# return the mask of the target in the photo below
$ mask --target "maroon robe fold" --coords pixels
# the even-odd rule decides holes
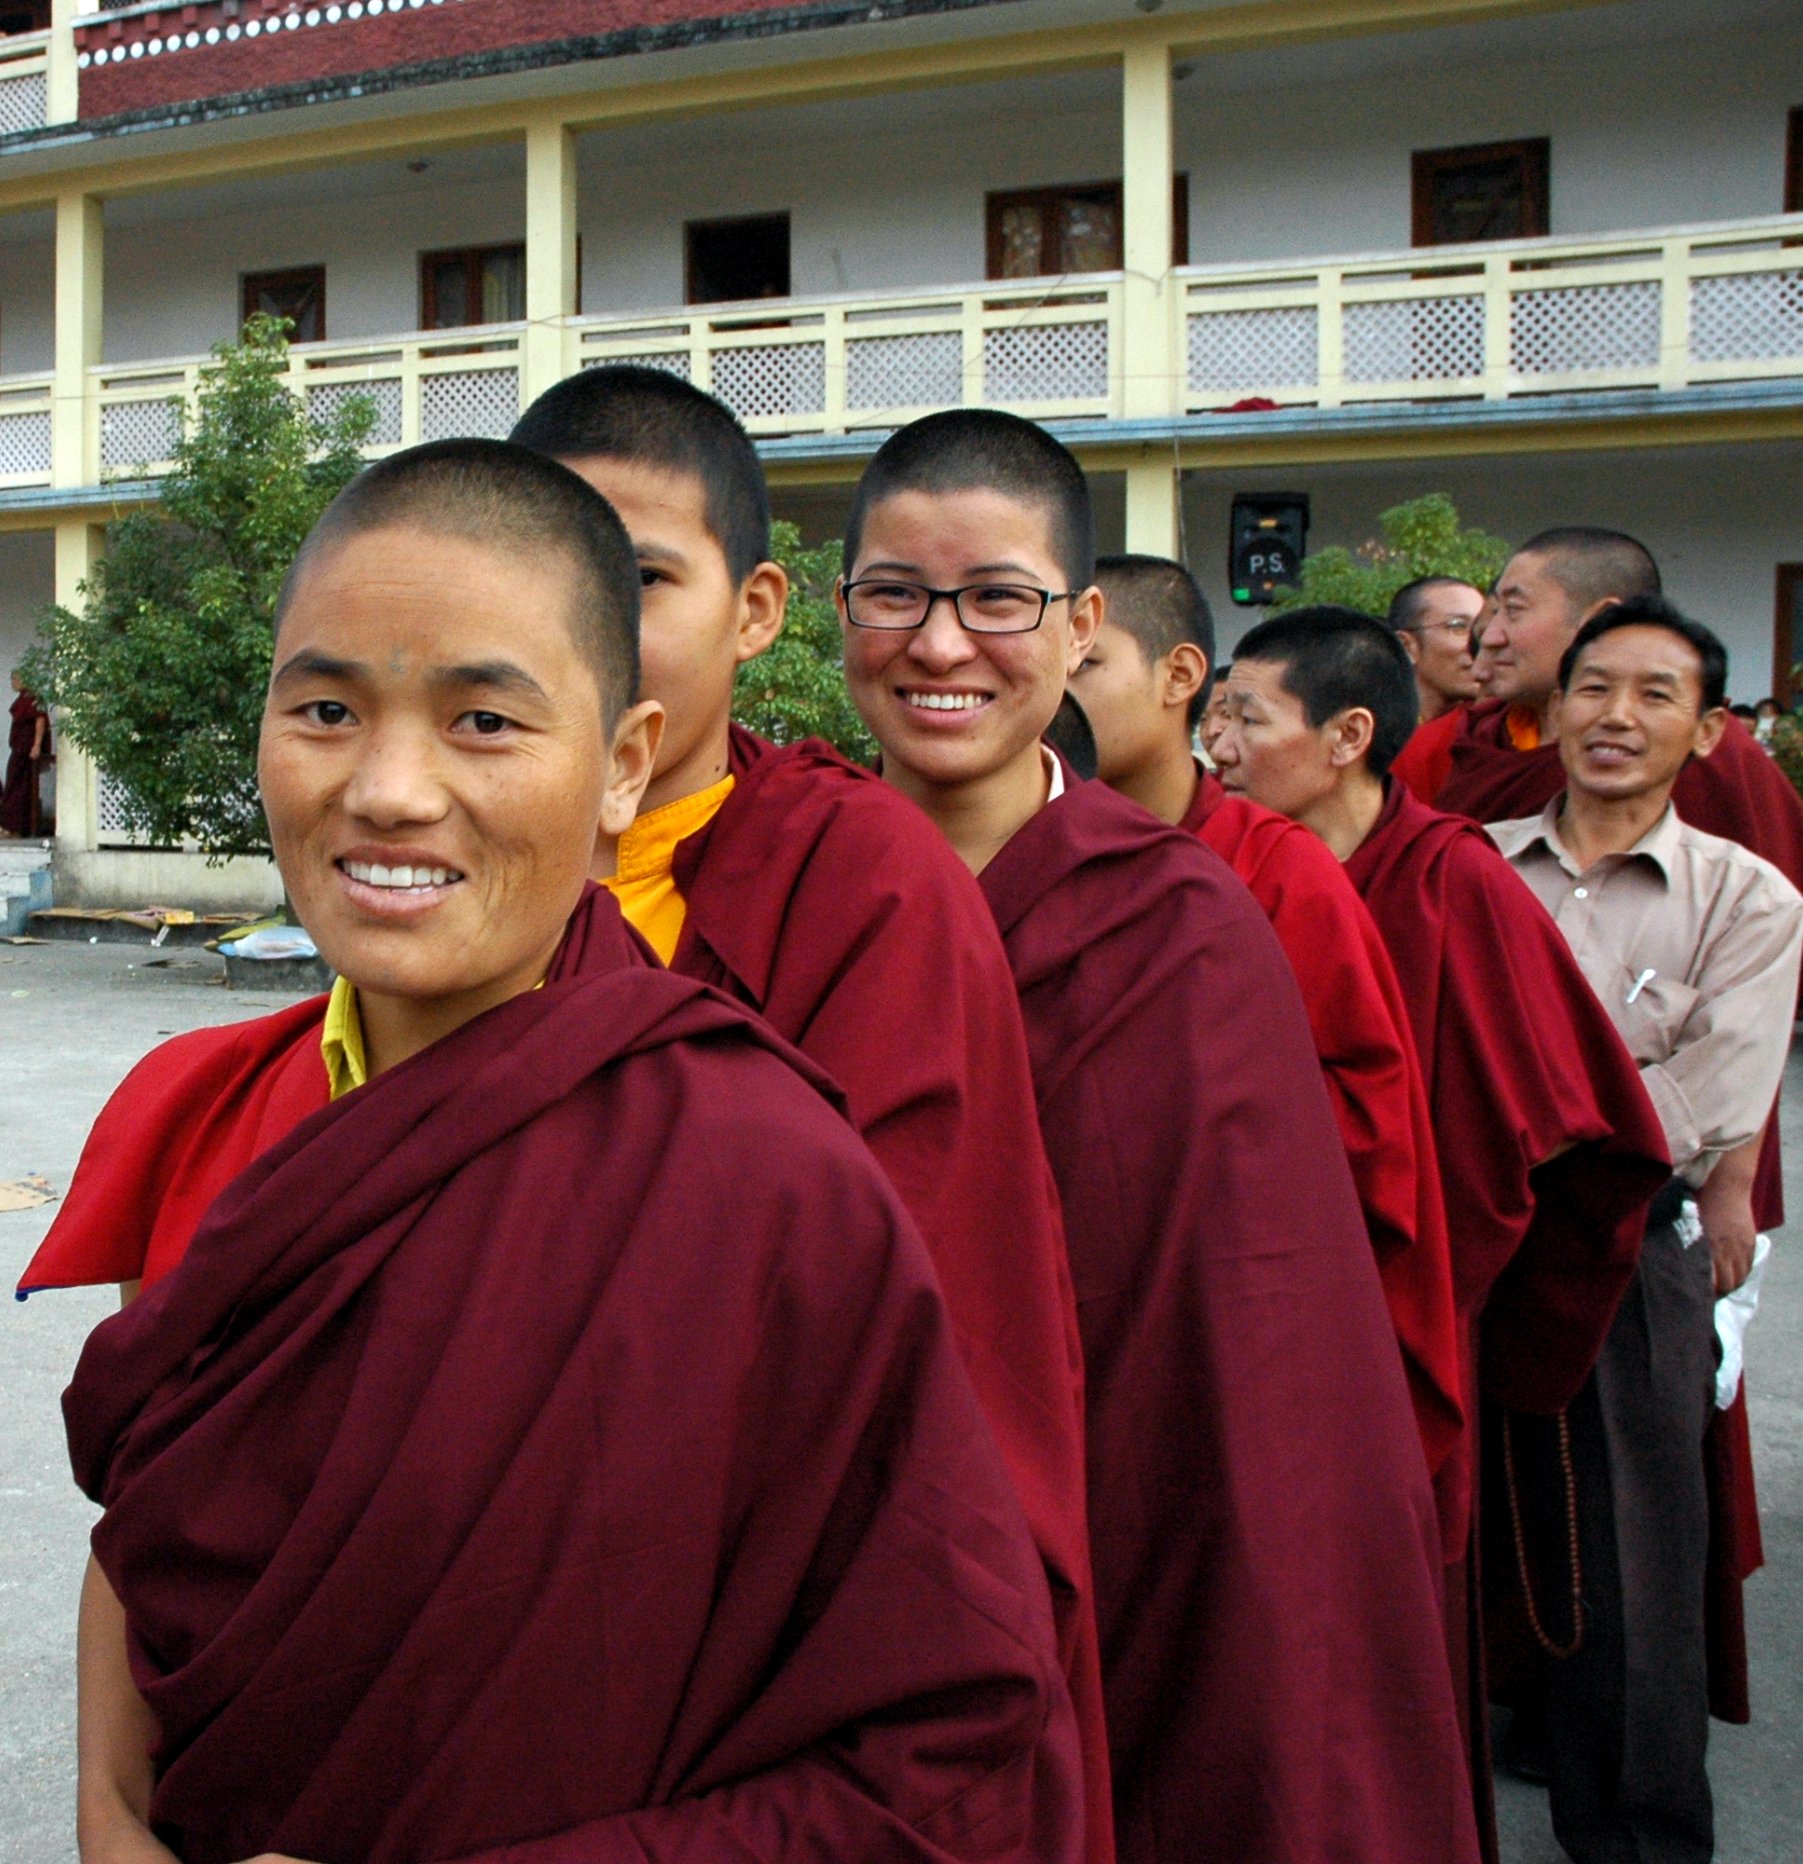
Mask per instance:
[[[1042,1124],[1063,1202],[1086,1361],[1092,1545],[1121,1858],[1172,1864],[1350,1861],[1462,1864],[1476,1853],[1437,1604],[1441,1554],[1430,1487],[1380,1282],[1294,980],[1267,921],[1218,856],[1096,782],[1074,782],[1010,840],[980,876],[1020,988]]]
[[[1025,1041],[1009,968],[978,885],[929,821],[885,783],[816,740],[777,749],[735,726],[731,748],[735,787],[709,825],[679,844],[673,870],[687,910],[672,968],[742,1001],[838,1082],[855,1123],[911,1212],[932,1256],[967,1368],[1044,1555],[1084,1742],[1094,1824],[1089,1864],[1108,1864],[1107,1773],[1084,1512],[1081,1358],[1056,1196],[1037,1125]]]
[[[927,1258],[903,1209],[807,1063],[716,995],[652,967],[606,895],[590,889],[546,989],[519,996],[306,1120],[239,1177],[211,1210],[178,1271],[91,1336],[64,1404],[78,1479],[105,1507],[94,1551],[125,1608],[133,1673],[161,1728],[151,1822],[186,1864],[227,1864],[269,1848],[329,1864],[625,1864],[764,1857],[1041,1860],[1081,1854],[1078,1757],[1040,1562],[957,1357]]]
[[[1553,1413],[1572,1400],[1588,1376],[1637,1264],[1647,1202],[1671,1174],[1662,1129],[1632,1060],[1552,919],[1478,826],[1429,809],[1393,780],[1376,825],[1345,866],[1390,949],[1416,1038],[1435,1122],[1459,1313],[1466,1333],[1468,1415],[1477,1415],[1477,1389],[1515,1409]],[[1479,1600],[1478,1535],[1472,1534],[1467,1565],[1448,1574],[1447,1629],[1468,1732],[1481,1826],[1490,1823],[1490,1781]],[[1468,1454],[1463,1472],[1468,1508],[1476,1519],[1476,1457]]]
[[[1440,1511],[1446,1559],[1461,1555],[1469,1528],[1463,1487],[1440,1480],[1465,1434],[1464,1383],[1437,1156],[1422,1075],[1399,986],[1381,937],[1337,858],[1312,831],[1241,796],[1228,796],[1217,778],[1203,771],[1183,826],[1226,859],[1267,916],[1295,975],[1379,1269]]]
[[[1706,1443],[1712,1506],[1710,1641],[1712,1709],[1723,1720],[1744,1722],[1751,1717],[1741,1586],[1764,1563],[1743,1384],[1731,1411],[1714,1416]],[[1740,720],[1730,716],[1715,754],[1705,760],[1692,759],[1679,775],[1672,799],[1681,817],[1702,831],[1732,840],[1771,861],[1793,884],[1803,889],[1803,800]],[[1564,788],[1565,777],[1556,744],[1520,752],[1508,738],[1505,703],[1491,700],[1464,710],[1449,736],[1450,774],[1430,801],[1441,809],[1487,823],[1537,814]],[[1775,1230],[1785,1222],[1779,1121],[1768,1124],[1754,1190],[1754,1215],[1760,1229]],[[1407,782],[1432,766],[1431,726],[1423,726],[1395,766]]]

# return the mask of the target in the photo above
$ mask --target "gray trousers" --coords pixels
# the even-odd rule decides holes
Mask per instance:
[[[1551,1812],[1558,1842],[1578,1864],[1707,1864],[1713,1854],[1713,1804],[1705,1763],[1708,1719],[1704,1602],[1709,1523],[1702,1444],[1712,1405],[1716,1354],[1711,1263],[1706,1241],[1683,1248],[1674,1225],[1649,1229],[1638,1275],[1624,1299],[1594,1373],[1569,1410],[1582,1568],[1583,1643],[1575,1656],[1549,1665],[1548,1712]],[[1541,1514],[1544,1522],[1546,1460],[1538,1456]]]

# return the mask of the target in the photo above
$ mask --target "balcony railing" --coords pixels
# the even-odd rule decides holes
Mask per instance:
[[[50,35],[48,31],[0,38],[0,138],[45,126],[48,119],[48,72]]]
[[[1190,267],[1180,271],[1187,408],[1255,395],[1283,403],[1329,407],[1361,402],[1511,398],[1560,392],[1643,387],[1666,389],[1803,374],[1803,214],[1579,241],[1534,240],[1433,249],[1316,264],[1246,268]]]
[[[1158,379],[1157,405],[1173,417],[1260,397],[1288,406],[1499,400],[1618,388],[1674,389],[1803,375],[1803,214],[1577,242],[1537,240],[1259,267],[1184,267],[1174,273],[1165,341],[1125,354],[1120,274],[884,294],[776,301],[566,321],[559,370],[627,360],[670,370],[720,394],[760,436],[826,434],[889,427],[933,408],[982,402],[1045,420],[1122,417],[1129,373]],[[506,324],[293,348],[290,384],[320,413],[361,392],[377,405],[371,452],[452,435],[504,435],[539,384],[527,382],[525,326]],[[165,469],[205,360],[198,357],[93,369],[86,410],[89,453],[106,476]],[[0,488],[47,484],[51,475],[50,379],[0,376]]]
[[[51,468],[52,378],[47,375],[0,376],[0,489],[48,484]]]

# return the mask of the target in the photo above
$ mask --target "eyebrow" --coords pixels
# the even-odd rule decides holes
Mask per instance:
[[[689,567],[689,559],[683,551],[671,545],[654,540],[634,543],[635,560],[640,564],[668,564],[683,568]]]
[[[997,563],[973,566],[964,573],[973,577],[984,578],[1005,574],[1034,578],[1038,573],[1027,566],[1016,562]],[[860,577],[867,577],[879,572],[920,576],[919,565],[891,560],[880,560],[863,566],[859,573]]]
[[[550,696],[542,684],[523,668],[510,661],[497,660],[455,665],[434,669],[430,676],[435,685],[448,688],[479,688],[534,697],[549,704]]]
[[[294,677],[306,677],[349,681],[368,676],[367,663],[340,659],[312,649],[303,649],[292,656],[277,669],[272,677],[272,686]]]
[[[542,684],[523,668],[502,658],[480,662],[452,665],[433,669],[429,676],[435,686],[452,689],[474,688],[530,696],[549,704],[550,696]],[[285,662],[273,675],[272,686],[294,679],[305,678],[352,682],[370,677],[368,663],[343,659],[312,649],[302,649]]]

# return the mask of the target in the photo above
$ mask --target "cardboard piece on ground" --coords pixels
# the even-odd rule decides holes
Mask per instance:
[[[51,1188],[47,1180],[37,1175],[31,1175],[21,1180],[0,1182],[0,1212],[19,1211],[35,1208],[55,1200],[58,1194]]]

